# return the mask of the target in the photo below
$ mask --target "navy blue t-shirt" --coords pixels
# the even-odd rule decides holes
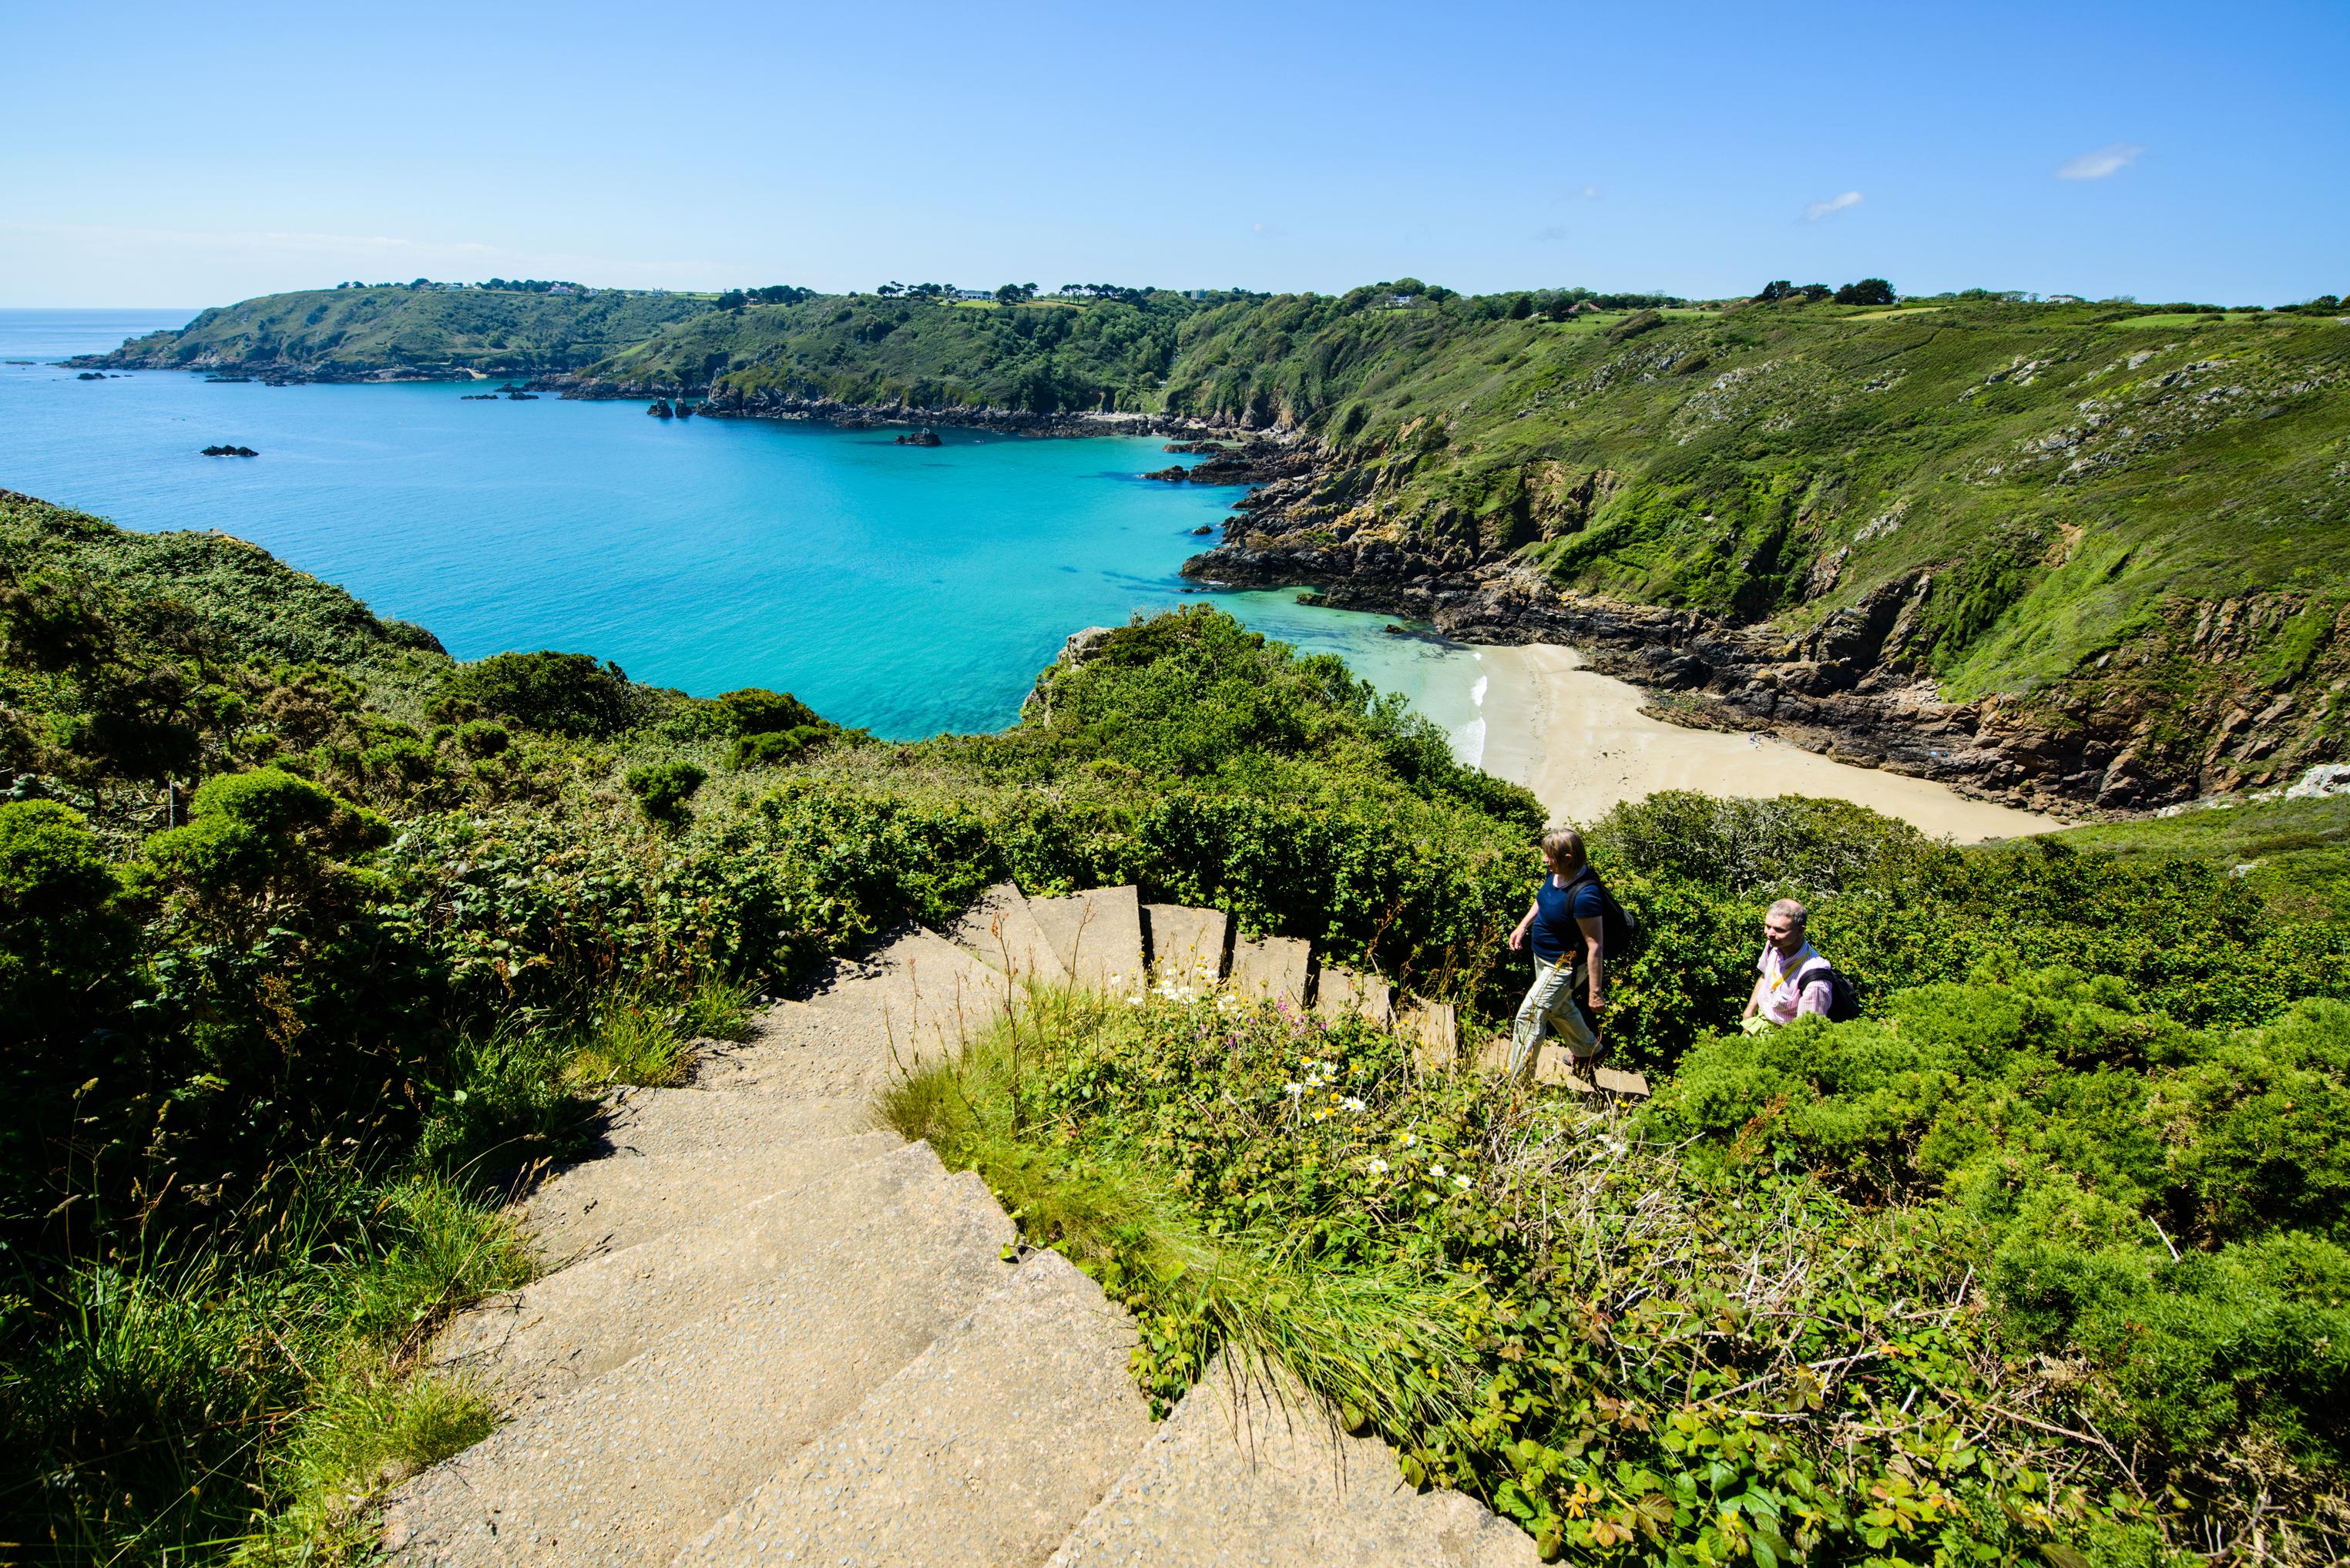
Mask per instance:
[[[1584,874],[1568,888],[1556,887],[1552,877],[1545,876],[1535,892],[1536,914],[1528,936],[1535,957],[1545,963],[1555,963],[1564,955],[1582,952],[1586,941],[1578,922],[1579,918],[1603,919],[1605,906],[1597,878]]]

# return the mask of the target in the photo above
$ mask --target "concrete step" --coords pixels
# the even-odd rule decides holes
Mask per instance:
[[[967,1318],[1014,1271],[999,1255],[1013,1241],[1013,1227],[976,1177],[965,1173],[920,1187],[855,1230],[807,1249],[723,1311],[681,1325],[634,1358],[401,1486],[387,1508],[385,1542],[400,1564],[617,1565],[665,1561],[789,1463],[802,1445],[838,1425],[870,1393]]]
[[[1396,1027],[1412,1044],[1415,1063],[1422,1072],[1451,1073],[1460,1065],[1460,1039],[1457,1012],[1452,1003],[1432,1002],[1411,995],[1399,1012]]]
[[[949,933],[950,939],[990,967],[1024,984],[1065,986],[1070,982],[1070,974],[1017,885],[1008,882],[989,888]]]
[[[1197,989],[1211,987],[1223,976],[1230,935],[1228,916],[1223,910],[1151,902],[1142,906],[1143,922],[1149,948],[1151,974],[1162,984],[1171,983]]]
[[[1451,1491],[1417,1492],[1400,1481],[1393,1451],[1376,1438],[1346,1438],[1325,1405],[1282,1376],[1240,1376],[1221,1358],[1159,1429],[1128,1469],[1049,1559],[1049,1568],[1532,1568],[1538,1559],[1532,1539],[1469,1497]]]
[[[788,1263],[904,1200],[910,1189],[940,1185],[947,1176],[927,1144],[900,1144],[875,1157],[815,1175],[735,1209],[717,1210],[702,1221],[626,1249],[574,1264],[518,1291],[484,1303],[456,1318],[434,1343],[435,1365],[475,1376],[509,1417],[524,1414],[625,1364],[681,1325],[723,1312]]]
[[[815,1176],[883,1154],[902,1141],[897,1134],[848,1128],[871,1127],[865,1108],[838,1102],[798,1102],[689,1089],[636,1090],[604,1131],[599,1154],[556,1172],[519,1202],[520,1217],[551,1262],[632,1247]]]
[[[1378,1028],[1389,1028],[1394,1023],[1392,989],[1384,978],[1326,963],[1321,967],[1316,988],[1315,1013],[1332,1023],[1345,1017],[1359,1015]]]
[[[1602,1093],[1630,1098],[1648,1098],[1651,1091],[1644,1074],[1601,1065],[1595,1074],[1578,1069],[1564,1046],[1552,1039],[1544,1041],[1535,1063],[1534,1081],[1539,1084],[1565,1087],[1583,1094]],[[1476,1064],[1480,1071],[1493,1074],[1506,1072],[1512,1042],[1506,1034],[1489,1041],[1478,1051]]]
[[[727,1090],[749,1089],[796,1098],[848,1097],[862,1101],[922,1063],[955,1054],[964,1040],[993,1025],[1014,1000],[1014,989],[1004,976],[935,932],[918,928],[905,932],[805,1002],[775,1003],[754,1017],[753,1040],[737,1046],[710,1052],[693,1080],[696,1086]]]
[[[1140,909],[1138,888],[1128,886],[1089,890],[1062,898],[1030,898],[1028,907],[1052,943],[1075,984],[1089,990],[1125,994],[1141,992],[1146,984]]]
[[[782,1563],[892,1568],[1012,1568],[1038,1563],[1099,1499],[1149,1435],[1147,1407],[1126,1367],[1135,1338],[1128,1318],[1058,1253],[1035,1252],[964,1323],[870,1395],[835,1429],[806,1446],[784,1471],[675,1559],[676,1568]],[[1178,1551],[1166,1563],[1191,1561]]]
[[[1305,1002],[1311,961],[1311,943],[1298,939],[1270,937],[1259,940],[1235,940],[1227,986],[1236,994],[1249,1002],[1284,1001],[1294,1009],[1302,1009]]]

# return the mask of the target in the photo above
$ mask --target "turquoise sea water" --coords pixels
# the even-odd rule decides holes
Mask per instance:
[[[939,449],[897,447],[889,433],[766,421],[654,421],[641,402],[463,401],[455,384],[269,388],[160,371],[83,383],[53,361],[188,319],[192,311],[0,312],[0,484],[144,529],[218,527],[352,591],[380,613],[426,625],[461,659],[516,648],[564,648],[617,660],[633,677],[704,695],[751,684],[794,691],[829,717],[894,739],[1004,726],[1069,631],[1195,600],[1176,571],[1241,492],[1141,480],[1170,462],[1155,439],[1035,440],[946,430]],[[1215,596],[1251,626],[1348,663],[1444,725],[1468,761],[1482,750],[1475,665],[1461,649],[1384,633],[1384,618],[1302,607],[1284,592]],[[257,459],[205,459],[198,449],[215,442],[255,447]]]

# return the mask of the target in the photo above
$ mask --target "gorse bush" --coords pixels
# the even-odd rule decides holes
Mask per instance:
[[[657,824],[673,826],[686,820],[688,802],[708,778],[707,771],[697,764],[682,761],[644,765],[630,770],[623,780],[648,819]]]

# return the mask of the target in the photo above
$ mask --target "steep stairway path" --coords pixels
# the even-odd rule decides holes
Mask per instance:
[[[1034,983],[1137,993],[1152,973],[1180,986],[1211,984],[1417,1029],[1432,1064],[1460,1062],[1449,1010],[1393,995],[1384,980],[1315,963],[1304,942],[1237,940],[1222,912],[1141,903],[1132,887],[1032,900],[1009,885],[993,889],[948,934],[909,929],[805,1000],[769,1008],[748,1044],[708,1048],[690,1086],[617,1094],[595,1155],[550,1179],[522,1205],[524,1220],[561,1268],[463,1315],[434,1345],[436,1362],[475,1377],[509,1419],[490,1438],[400,1487],[386,1510],[385,1545],[402,1565],[832,1564],[950,1568],[1160,1563],[1512,1568],[1534,1561],[1531,1541],[1467,1498],[1406,1489],[1384,1444],[1345,1438],[1312,1396],[1218,1368],[1155,1428],[1127,1370],[1135,1332],[1125,1313],[1056,1253],[1031,1251],[976,1175],[947,1173],[928,1147],[875,1129],[869,1106],[879,1090],[983,1031]]]

